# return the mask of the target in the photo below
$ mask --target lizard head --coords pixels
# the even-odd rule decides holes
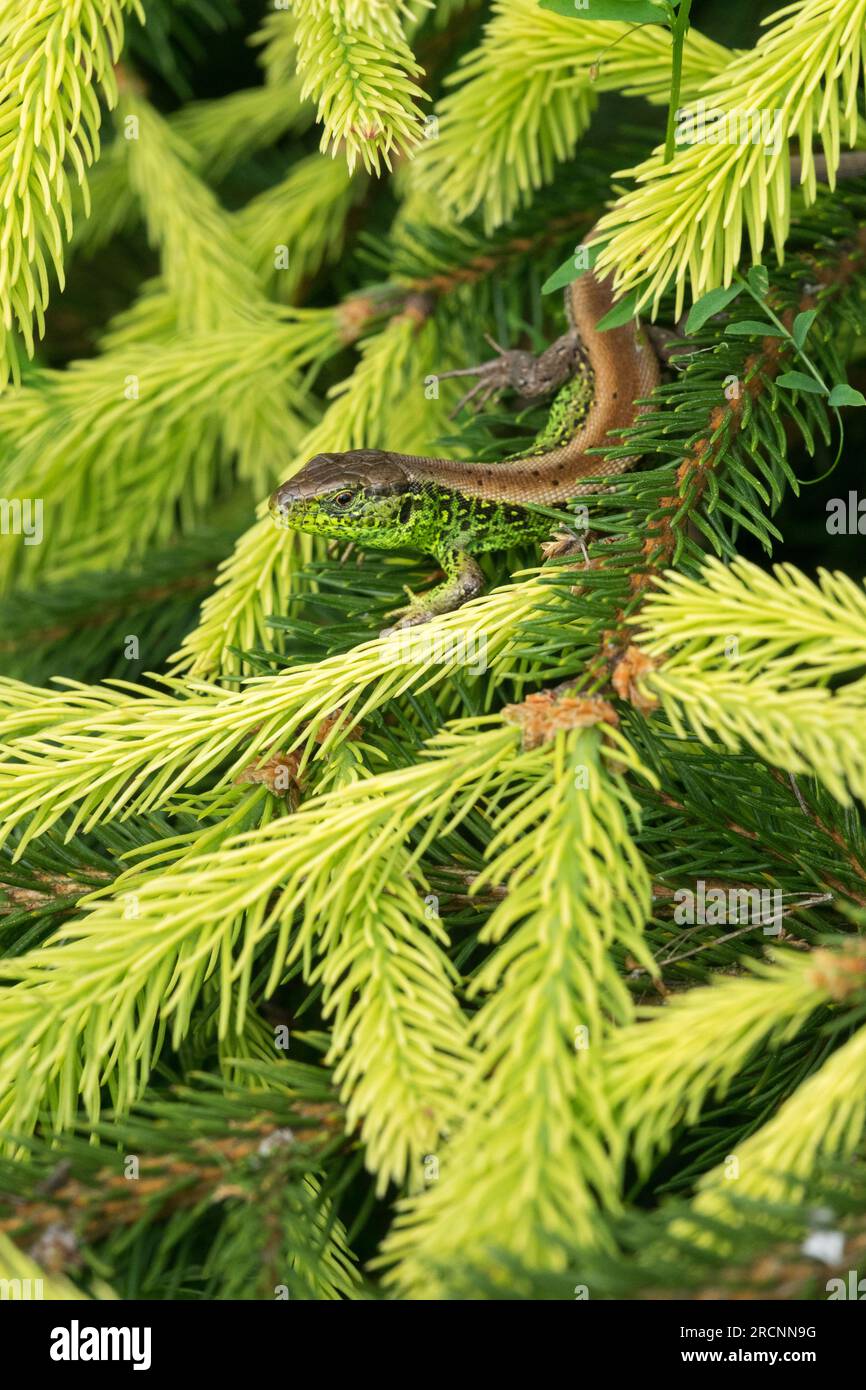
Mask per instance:
[[[413,499],[411,482],[397,455],[378,450],[354,450],[340,453],[322,453],[314,456],[291,478],[276,489],[270,498],[269,511],[277,526],[337,538],[344,538],[389,548],[411,543],[413,528]]]

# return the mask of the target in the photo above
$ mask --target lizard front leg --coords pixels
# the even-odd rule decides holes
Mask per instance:
[[[399,621],[381,631],[380,636],[387,636],[397,631],[428,622],[436,616],[453,611],[482,592],[485,585],[484,575],[478,564],[467,551],[451,546],[437,550],[435,554],[445,573],[444,581],[423,595],[410,594],[411,602],[404,608],[395,611],[392,616],[399,616]]]

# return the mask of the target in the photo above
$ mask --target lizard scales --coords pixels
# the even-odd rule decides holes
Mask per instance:
[[[588,452],[604,443],[610,433],[630,426],[645,407],[635,401],[648,396],[659,381],[659,363],[651,344],[634,321],[600,333],[596,325],[613,306],[612,283],[587,271],[566,288],[565,298],[569,330],[537,359],[524,352],[501,353],[500,359],[484,366],[441,375],[488,374],[487,394],[508,384],[525,395],[545,394],[571,380],[587,382],[591,399],[580,424],[555,445],[502,462],[470,462],[381,450],[363,449],[317,455],[272,494],[270,509],[276,524],[386,549],[414,547],[435,555],[445,571],[446,582],[411,603],[399,626],[412,625],[458,606],[483,588],[483,576],[472,555],[549,534],[549,522],[523,509],[525,504],[564,505],[570,499],[598,488],[583,479],[617,476],[632,465],[634,458],[604,459]]]
[[[581,480],[587,476],[614,476],[628,469],[634,459],[607,460],[587,452],[603,444],[609,433],[633,424],[641,409],[634,401],[650,394],[659,381],[659,363],[653,348],[632,319],[627,325],[599,333],[595,326],[614,305],[609,281],[600,281],[589,271],[566,287],[566,309],[571,327],[585,351],[593,386],[592,401],[585,420],[567,443],[533,456],[500,463],[460,461],[433,457],[384,453],[380,456],[394,462],[410,481],[453,488],[467,496],[514,503],[557,504],[594,488],[581,488]]]

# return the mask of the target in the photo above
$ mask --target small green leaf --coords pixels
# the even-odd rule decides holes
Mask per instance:
[[[697,333],[708,319],[719,312],[735,299],[742,291],[742,285],[732,285],[727,287],[714,289],[705,294],[694,302],[689,313],[685,328],[686,334]]]
[[[597,322],[596,331],[605,331],[622,326],[627,323],[635,316],[638,297],[638,290],[633,290],[620,301]]]
[[[771,323],[752,320],[744,320],[727,325],[725,330],[726,334],[738,336],[766,336],[784,338],[788,336],[784,330]]]
[[[653,0],[588,0],[582,5],[576,4],[574,0],[539,0],[541,8],[569,18],[588,20],[611,20],[624,21],[634,24],[650,23],[667,24],[667,17],[664,5]]]
[[[577,279],[593,267],[603,247],[602,243],[598,243],[589,248],[583,247],[576,247],[574,252],[543,284],[541,290],[542,294],[547,294],[566,287],[570,283]],[[585,258],[578,255],[580,251],[586,252]]]
[[[776,377],[776,384],[785,389],[798,390],[808,393],[826,395],[826,389],[812,377],[797,371],[791,371]]]
[[[769,286],[769,276],[766,267],[762,265],[757,265],[750,268],[747,275],[748,282],[752,290],[759,298],[763,298],[767,293]]]
[[[797,315],[794,321],[792,329],[792,337],[798,349],[801,348],[816,317],[818,312],[815,308],[801,312]]]
[[[832,406],[846,405],[851,406],[866,406],[866,397],[858,390],[845,383],[838,383],[832,388],[827,403]]]

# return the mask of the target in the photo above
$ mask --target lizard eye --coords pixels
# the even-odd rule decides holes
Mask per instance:
[[[350,505],[353,499],[353,493],[349,490],[345,490],[336,494],[333,500],[333,504],[339,509],[345,509]]]

